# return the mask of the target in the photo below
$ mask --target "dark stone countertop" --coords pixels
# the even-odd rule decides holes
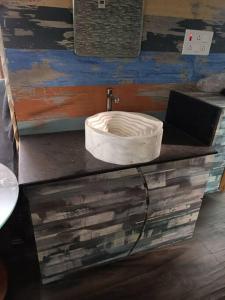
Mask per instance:
[[[20,185],[30,184],[69,178],[72,177],[77,177],[119,170],[140,166],[192,158],[216,153],[212,147],[206,146],[197,140],[178,129],[169,125],[164,124],[164,131],[162,147],[160,157],[150,162],[142,164],[122,166],[103,162],[93,157],[85,148],[85,135],[84,131],[65,132],[39,135],[23,136],[20,138],[19,161],[19,176],[18,180]]]

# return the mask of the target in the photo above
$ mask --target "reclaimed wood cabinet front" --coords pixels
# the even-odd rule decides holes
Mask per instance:
[[[218,153],[215,156],[215,158],[213,166],[211,170],[210,169],[210,174],[209,179],[207,185],[206,192],[209,193],[220,191],[223,191],[222,181],[223,175],[225,171],[225,98],[224,96],[220,96],[218,101],[217,103],[215,98],[215,104],[219,105],[224,108],[220,118],[214,139],[213,144],[213,145]]]
[[[146,206],[146,191],[141,177],[136,169],[128,169],[130,170],[112,172],[70,180],[56,182],[27,187],[24,190],[29,201],[42,279],[43,283],[46,283],[60,279],[72,271],[106,262],[114,259],[127,256],[138,237],[142,228],[141,221],[145,218]]]
[[[24,191],[29,201],[36,243],[42,278],[42,282],[46,283],[61,279],[68,274],[77,270],[104,263],[116,259],[125,257],[132,253],[143,251],[180,241],[192,237],[202,201],[210,167],[213,160],[213,156],[202,157],[147,166],[136,169],[136,168],[73,179],[24,187]]]
[[[213,156],[207,156],[161,164],[142,167],[141,171],[146,181],[148,190],[149,204],[148,217],[144,227],[143,234],[139,242],[133,252],[139,252],[170,244],[187,239],[192,237],[194,232],[195,226],[201,206],[206,184],[208,179],[209,171],[213,161]]]

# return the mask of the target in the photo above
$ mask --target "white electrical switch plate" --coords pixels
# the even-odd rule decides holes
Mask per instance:
[[[213,32],[210,31],[194,30],[187,29],[185,35],[183,47],[182,54],[187,55],[209,55],[209,52],[211,47],[213,35]]]
[[[106,0],[98,0],[98,8],[103,9],[101,8],[106,8]]]

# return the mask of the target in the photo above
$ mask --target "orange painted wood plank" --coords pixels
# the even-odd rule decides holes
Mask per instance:
[[[18,121],[32,120],[37,119],[60,118],[86,116],[94,114],[106,110],[106,90],[107,86],[87,86],[83,87],[52,87],[17,90],[14,94],[16,116]],[[160,89],[160,86],[149,87],[136,85],[127,85],[123,86],[114,86],[114,94],[120,97],[121,101],[118,105],[114,105],[114,110],[143,111],[162,111],[166,109],[166,102],[162,100],[154,100],[154,98],[145,94],[151,91]]]
[[[0,79],[4,79],[3,68],[1,56],[0,57]]]
[[[27,121],[58,118],[69,118],[87,116],[106,110],[106,89],[110,86],[80,86],[76,87],[71,87],[19,88],[13,90],[13,95],[17,120],[18,121]],[[144,84],[129,84],[125,85],[119,85],[113,86],[114,94],[120,97],[121,100],[119,104],[113,104],[113,110],[134,111],[140,112],[149,111],[160,112],[166,110],[168,96],[171,89],[179,87],[179,85],[173,84],[158,85]]]
[[[225,170],[221,181],[220,187],[220,191],[225,192]]]

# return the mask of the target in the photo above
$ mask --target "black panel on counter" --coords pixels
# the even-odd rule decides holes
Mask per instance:
[[[175,91],[171,91],[169,99],[168,108],[166,118],[166,122],[184,131],[197,139],[206,145],[212,145],[216,130],[222,111],[222,109],[209,103],[207,103],[197,98]]]

